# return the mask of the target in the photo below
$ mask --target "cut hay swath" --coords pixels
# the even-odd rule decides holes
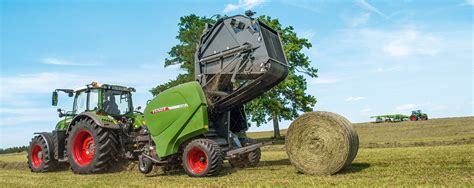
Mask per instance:
[[[338,172],[345,167],[351,164],[357,153],[359,144],[358,135],[350,122],[345,118],[335,113],[318,111],[306,113],[296,119],[291,124],[287,132],[285,144],[287,154],[291,163],[296,167],[298,171],[306,174],[319,175],[330,175]]]

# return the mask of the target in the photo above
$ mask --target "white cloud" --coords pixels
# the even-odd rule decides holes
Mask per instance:
[[[315,32],[311,30],[302,30],[304,31],[297,32],[300,37],[310,40],[315,36]]]
[[[341,79],[337,78],[321,77],[317,78],[313,78],[311,82],[311,83],[316,84],[331,84],[336,83],[341,81]]]
[[[68,60],[57,58],[44,58],[40,60],[43,64],[57,65],[72,66],[103,66],[103,63],[101,62],[83,62],[79,63]]]
[[[67,88],[67,86],[71,86],[84,85],[90,81],[90,80],[86,82],[87,78],[83,76],[72,74],[61,73],[55,72],[42,72],[44,73],[30,74],[22,74],[14,76],[4,76],[0,77],[2,84],[1,86],[3,95],[8,94],[29,93],[33,94],[36,93],[48,93],[57,88]]]
[[[465,2],[467,5],[474,6],[474,0],[465,0]]]
[[[0,121],[0,126],[11,125],[17,125],[27,123],[32,123],[47,122],[55,118],[57,114],[55,109],[53,108],[0,108],[0,112],[1,116]]]
[[[439,54],[439,40],[437,37],[424,33],[422,33],[414,29],[408,29],[402,31],[396,32],[391,34],[388,40],[385,44],[383,48],[384,52],[391,56],[398,57],[408,56],[415,55],[424,55],[433,56]]]
[[[360,0],[356,2],[358,3],[357,4],[361,6],[363,8],[371,12],[372,12],[376,13],[385,18],[386,18],[388,17],[384,14],[378,9],[369,3],[365,0]]]
[[[370,112],[373,110],[370,108],[365,108],[359,111],[362,113],[365,113]]]
[[[370,54],[370,56],[378,56],[382,55],[392,57],[402,57],[425,56],[435,56],[443,52],[448,50],[447,45],[451,46],[453,41],[447,40],[445,36],[421,30],[415,26],[404,26],[397,29],[381,29],[359,28],[349,28],[341,31],[335,42],[333,38],[331,42],[338,45],[337,52],[344,50],[351,50],[351,52],[358,52],[366,54]],[[316,47],[314,51],[324,52],[328,49],[327,47],[319,49]],[[357,49],[353,47],[357,45]],[[450,34],[448,38],[452,37]]]
[[[443,111],[448,109],[449,107],[446,105],[434,105],[430,107],[430,110],[435,111]]]
[[[367,12],[365,13],[363,13],[358,16],[355,16],[357,17],[351,19],[349,25],[352,27],[357,27],[363,25],[364,25],[369,21],[371,14]]]
[[[348,102],[353,101],[357,101],[366,99],[366,97],[362,97],[360,96],[358,97],[350,96],[348,97],[344,100]]]
[[[230,3],[226,5],[223,11],[225,13],[231,12],[238,9],[243,9],[248,10],[253,8],[264,3],[266,1],[264,0],[239,0],[238,3],[234,4]]]
[[[383,73],[387,72],[391,72],[397,70],[401,68],[401,66],[394,66],[396,67],[392,67],[384,68],[380,67],[376,69],[376,72]]]
[[[414,104],[405,104],[401,105],[395,108],[398,110],[410,110],[416,108],[416,105]]]

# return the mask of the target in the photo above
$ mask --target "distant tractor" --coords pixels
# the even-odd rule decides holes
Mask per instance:
[[[428,116],[426,113],[422,113],[421,110],[416,110],[411,112],[413,113],[409,116],[408,116],[401,114],[395,114],[385,115],[373,116],[370,118],[375,118],[375,122],[373,123],[391,122],[395,122],[408,121],[408,120],[413,121],[424,120],[428,120]]]
[[[428,120],[428,115],[426,113],[422,113],[421,110],[414,110],[416,111],[412,111],[412,113],[410,117],[410,120],[413,121],[424,120]]]

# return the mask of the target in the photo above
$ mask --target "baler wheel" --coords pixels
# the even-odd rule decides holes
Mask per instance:
[[[104,172],[111,166],[113,162],[117,161],[118,151],[117,147],[119,146],[118,140],[112,130],[100,127],[90,119],[82,119],[71,125],[66,136],[66,147],[68,159],[71,168],[74,173],[83,174],[87,174]]]
[[[223,161],[222,153],[219,146],[214,141],[207,139],[197,139],[188,143],[184,149],[182,159],[182,165],[185,171],[189,176],[194,177],[200,177],[213,176],[218,175],[222,167]]]
[[[28,166],[32,172],[46,172],[54,170],[57,166],[58,164],[57,160],[54,159],[54,154],[49,152],[54,150],[55,149],[48,148],[48,145],[46,140],[41,136],[35,136],[30,143],[30,145],[28,149],[28,153],[27,157],[28,161]]]

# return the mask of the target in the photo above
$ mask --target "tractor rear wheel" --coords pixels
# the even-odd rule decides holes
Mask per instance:
[[[417,121],[417,119],[418,119],[416,115],[412,115],[411,117],[410,115],[410,120],[413,121]]]
[[[213,176],[218,175],[222,167],[223,161],[222,153],[218,144],[211,140],[207,139],[197,139],[188,143],[185,147],[183,152],[182,161],[182,165],[185,171],[189,176],[194,177],[200,177]]]
[[[58,162],[54,157],[54,153],[51,151],[54,151],[54,148],[49,148],[53,145],[49,145],[46,140],[41,136],[39,135],[34,137],[31,141],[28,149],[28,153],[27,157],[28,161],[28,166],[32,172],[48,172],[53,170],[57,167],[58,163]],[[46,136],[48,135],[43,135]]]
[[[99,126],[90,119],[82,119],[71,125],[66,136],[66,147],[68,159],[71,168],[74,173],[83,174],[99,173],[107,170],[112,164],[112,163],[117,161],[118,149],[118,141],[113,131]]]
[[[261,156],[261,152],[260,148],[258,148],[254,150],[253,151],[242,154],[236,158],[230,159],[229,160],[230,165],[235,168],[237,168],[256,167],[259,163]],[[243,146],[246,146],[258,143],[256,141],[256,140],[250,138],[246,138],[241,142]]]

